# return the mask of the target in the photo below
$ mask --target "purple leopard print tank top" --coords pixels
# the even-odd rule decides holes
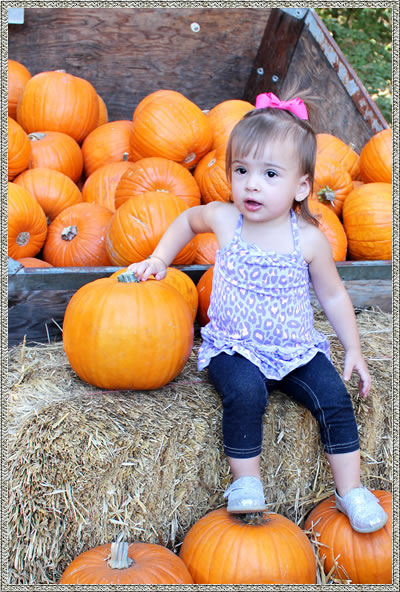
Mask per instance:
[[[296,368],[308,362],[320,351],[329,358],[329,343],[326,337],[313,328],[313,312],[310,301],[308,265],[301,253],[296,214],[291,210],[291,221],[294,244],[293,253],[281,254],[273,251],[265,252],[256,245],[247,243],[241,237],[243,218],[240,213],[233,237],[227,246],[217,252],[214,270],[213,285],[208,314],[210,322],[200,330],[203,340],[198,353],[198,369],[203,370],[209,363],[211,358],[222,352],[232,355],[237,352],[255,364],[267,378],[279,380]]]

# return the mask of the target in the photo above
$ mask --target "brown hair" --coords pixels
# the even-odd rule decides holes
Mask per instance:
[[[226,152],[226,175],[229,182],[231,182],[233,149],[237,158],[242,158],[253,152],[257,158],[263,152],[266,141],[283,140],[289,137],[297,148],[300,169],[303,175],[308,174],[312,193],[316,155],[316,137],[309,121],[300,119],[289,111],[268,107],[266,108],[258,108],[246,113],[233,129],[228,142]],[[300,202],[294,200],[292,208],[300,214],[307,221],[318,226],[318,221],[309,211],[307,198]],[[310,106],[307,102],[307,108],[310,116]],[[290,97],[284,99],[289,101]]]

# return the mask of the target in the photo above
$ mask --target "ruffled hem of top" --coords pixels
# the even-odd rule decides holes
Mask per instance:
[[[207,344],[203,343],[200,348],[198,355],[198,370],[200,371],[208,366],[212,358],[223,352],[229,355],[233,355],[237,353],[241,355],[257,366],[264,376],[269,379],[280,380],[292,371],[301,366],[307,363],[319,352],[323,353],[330,361],[329,344],[324,340],[301,350],[297,349],[292,356],[277,346],[263,346],[264,355],[257,355],[239,343],[230,343],[225,342],[221,343]],[[265,355],[266,351],[270,351],[270,356]]]

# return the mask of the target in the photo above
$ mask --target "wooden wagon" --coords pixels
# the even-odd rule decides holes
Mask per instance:
[[[352,145],[358,153],[372,135],[389,126],[314,10],[306,8],[253,8],[245,7],[219,8],[170,7],[152,8],[20,8],[16,19],[10,12],[8,57],[26,65],[32,74],[47,70],[63,69],[90,81],[107,105],[109,120],[131,119],[135,108],[143,97],[156,90],[166,88],[179,91],[205,110],[227,99],[243,99],[253,103],[258,93],[272,91],[278,95],[297,77],[318,96],[323,97],[325,107],[316,131],[331,133]],[[85,283],[112,273],[117,268],[63,268],[27,269],[9,259],[8,291],[9,299],[8,319],[9,345],[17,344],[26,336],[27,341],[46,341],[60,338],[65,307],[74,292]],[[347,261],[337,264],[340,274],[346,282],[355,307],[377,306],[387,311],[391,309],[391,261]],[[207,267],[191,266],[182,268],[196,282]]]

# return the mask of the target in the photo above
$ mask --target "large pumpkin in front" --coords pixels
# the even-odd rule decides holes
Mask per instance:
[[[224,507],[208,513],[195,523],[185,537],[180,552],[180,556],[190,572],[195,584],[260,584],[264,583],[285,584],[316,584],[316,562],[312,546],[304,532],[292,521],[277,513],[262,513],[255,524],[246,523],[239,515],[229,514]]]
[[[305,529],[309,530],[315,536],[319,546],[321,556],[325,555],[324,566],[325,573],[331,572],[334,577],[350,579],[352,584],[391,584],[392,580],[392,496],[391,492],[380,490],[372,490],[389,517],[385,526],[376,532],[370,533],[359,533],[353,530],[347,517],[336,508],[335,497],[331,496],[315,506],[307,518],[305,524]]]
[[[192,314],[183,297],[176,289],[162,282],[150,279],[145,282],[124,282],[125,276],[98,279],[83,286],[73,295],[66,309],[63,327],[63,339],[65,352],[72,367],[81,379],[92,385],[105,389],[149,390],[159,388],[175,378],[180,373],[189,357],[193,343],[193,327]]]

